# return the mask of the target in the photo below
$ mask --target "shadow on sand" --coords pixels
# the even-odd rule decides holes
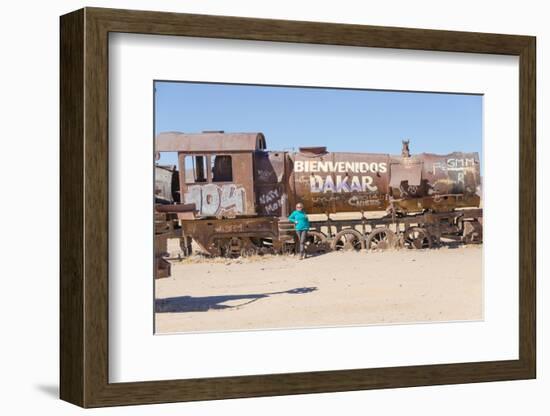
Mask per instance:
[[[204,312],[211,310],[219,310],[240,307],[251,303],[260,299],[282,294],[306,294],[317,290],[317,287],[302,287],[284,291],[255,294],[231,295],[209,296],[204,297],[182,296],[155,300],[155,312],[162,313]],[[224,303],[230,301],[243,301],[235,305],[224,305]]]

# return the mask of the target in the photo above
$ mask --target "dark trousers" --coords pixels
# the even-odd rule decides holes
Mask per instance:
[[[296,230],[299,242],[299,252],[302,257],[305,253],[305,244],[307,237],[307,230]]]

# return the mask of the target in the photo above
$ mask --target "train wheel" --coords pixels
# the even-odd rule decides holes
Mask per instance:
[[[364,248],[364,239],[362,235],[357,230],[351,229],[344,229],[337,233],[332,241],[331,246],[332,249],[337,251],[341,250],[348,251],[354,250],[358,251]]]
[[[231,238],[218,240],[218,242],[221,254],[224,257],[230,258],[234,258],[240,256],[242,251],[245,247],[245,242],[241,238],[237,237],[233,237]]]
[[[296,246],[294,241],[284,241],[282,244],[281,250],[281,254],[285,255],[289,255],[297,253],[296,252]]]
[[[367,241],[367,248],[370,250],[386,250],[394,247],[396,242],[396,237],[394,232],[387,228],[383,227],[384,228],[375,228],[369,235]]]
[[[259,251],[257,248],[253,247],[249,247],[241,249],[240,255],[243,257],[249,257],[253,256],[258,255]]]
[[[322,232],[316,231],[308,231],[307,237],[305,245],[305,252],[308,254],[315,254],[324,253],[331,250],[328,244],[326,236]]]
[[[428,232],[422,228],[418,227],[413,227],[406,230],[404,234],[403,244],[405,248],[414,249],[426,249],[432,247],[432,239]]]
[[[482,226],[480,222],[476,220],[470,220],[464,221],[463,228],[463,234],[462,238],[464,243],[469,244],[481,244],[483,240],[483,230]]]
[[[276,252],[274,245],[274,242],[272,238],[263,238],[251,237],[250,240],[253,245],[256,251],[256,254],[262,255],[271,254],[275,254]]]

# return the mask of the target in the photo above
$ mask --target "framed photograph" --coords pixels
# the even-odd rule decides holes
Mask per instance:
[[[528,36],[459,32],[92,8],[84,8],[61,17],[61,260],[60,349],[61,399],[85,407],[93,407],[527,379],[536,378],[535,287],[536,210],[535,85],[535,38]]]

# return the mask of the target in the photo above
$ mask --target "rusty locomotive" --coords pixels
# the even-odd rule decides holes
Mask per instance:
[[[156,152],[178,152],[178,166],[171,169],[170,185],[157,192],[156,213],[173,221],[180,230],[186,251],[190,250],[191,239],[206,253],[213,256],[231,256],[270,252],[292,252],[295,248],[293,226],[286,218],[297,202],[302,202],[312,221],[306,249],[310,252],[333,250],[385,249],[399,246],[414,249],[430,248],[447,242],[478,243],[482,242],[482,212],[480,194],[480,167],[478,154],[457,152],[444,155],[410,153],[408,141],[403,141],[401,155],[329,152],[326,147],[308,147],[293,151],[268,151],[263,133],[227,133],[220,131],[188,134],[176,132],[159,133],[156,137]]]

